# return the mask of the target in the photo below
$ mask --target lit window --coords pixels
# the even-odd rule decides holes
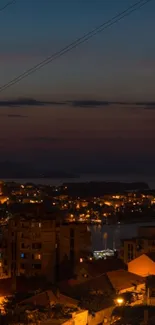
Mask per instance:
[[[80,263],[84,262],[83,261],[83,258],[80,258]]]
[[[84,279],[85,278],[88,278],[88,275],[87,274],[83,274]]]
[[[39,253],[35,254],[34,253],[33,258],[36,260],[41,260],[41,254],[37,254]]]

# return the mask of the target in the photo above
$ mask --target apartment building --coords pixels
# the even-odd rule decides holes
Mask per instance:
[[[8,276],[10,277],[16,275],[18,276],[23,275],[30,277],[31,276],[44,276],[48,279],[53,282],[55,281],[55,276],[59,273],[59,269],[65,258],[74,265],[81,258],[90,251],[91,240],[90,233],[88,233],[85,225],[57,225],[55,220],[45,219],[41,220],[29,219],[21,216],[10,219],[7,225],[3,227],[2,232],[0,255],[0,277]]]
[[[2,230],[1,255],[1,264],[3,269],[3,273],[9,276],[17,275],[36,276],[46,275],[47,278],[52,279],[53,277],[53,272],[55,257],[55,222],[51,220],[45,220],[41,222],[32,219],[28,221],[27,219],[20,217],[10,219],[8,223]]]
[[[63,226],[62,224],[58,230],[59,234],[59,242],[60,244],[59,249],[60,255],[59,259],[60,263],[63,261],[65,256],[67,256],[70,261],[75,264],[76,263],[80,261],[80,259],[84,258],[90,254],[91,248],[91,233],[87,230],[87,226],[83,224],[64,224]]]
[[[132,238],[126,238],[122,240],[122,242],[120,252],[120,256],[126,264],[132,260],[144,254],[151,252],[155,252],[155,226],[150,227],[150,226],[139,227],[137,236]]]

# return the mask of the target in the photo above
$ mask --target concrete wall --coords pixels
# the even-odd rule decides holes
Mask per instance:
[[[123,290],[120,290],[119,293],[120,294],[127,292],[134,292],[135,291],[135,287],[134,286]],[[140,292],[145,289],[145,283],[137,285],[136,290],[136,292]]]
[[[88,311],[87,310],[81,311],[80,311],[72,314],[74,315],[72,316],[74,321],[74,325],[86,325],[88,322]]]
[[[100,323],[104,323],[104,320],[107,320],[107,324],[110,324],[111,317],[113,310],[116,307],[110,307],[105,309],[104,309],[95,313],[95,316],[88,314],[88,311],[82,311],[78,313],[77,312],[74,318],[73,316],[73,322],[69,324],[69,323],[66,324],[66,323],[62,325],[97,325]]]
[[[98,325],[100,323],[104,323],[104,319],[105,321],[107,318],[108,324],[111,318],[112,312],[115,307],[109,307],[109,308],[102,310],[98,312],[97,311],[94,317],[90,315],[88,315],[88,325]]]
[[[88,314],[88,311],[82,311],[74,314],[71,319],[64,321],[63,325],[98,325],[99,323],[103,323],[104,325],[104,320],[108,320],[107,321],[105,324],[109,325],[111,320],[111,316],[112,312],[115,307],[112,307],[105,309],[98,312],[97,311],[94,317]],[[51,319],[51,320],[41,322],[40,325],[58,325],[60,324],[60,320],[55,319]]]
[[[153,306],[155,306],[155,297],[152,297],[148,298],[148,302],[147,300],[148,305]]]

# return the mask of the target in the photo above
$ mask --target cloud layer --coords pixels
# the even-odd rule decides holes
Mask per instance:
[[[128,105],[133,106],[137,106],[141,107],[145,109],[155,109],[155,102],[120,102],[122,101],[116,102],[112,101],[94,100],[87,99],[85,100],[77,100],[71,101],[73,100],[65,101],[42,101],[36,100],[32,98],[22,98],[20,99],[8,100],[4,101],[0,101],[0,107],[13,107],[32,106],[48,106],[63,105],[67,105],[75,107],[82,107],[80,108],[87,107],[103,107],[111,105],[124,105],[122,106]],[[20,116],[15,116],[18,117]]]

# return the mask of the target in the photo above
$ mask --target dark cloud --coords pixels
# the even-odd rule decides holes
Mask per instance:
[[[143,106],[149,106],[147,107],[155,106],[155,102],[139,102],[135,103],[136,105]]]
[[[4,101],[0,101],[0,107],[11,107],[28,106],[36,106],[40,105],[38,106],[55,105],[63,105],[67,104],[64,102],[48,101],[39,101],[34,99],[22,98],[23,99],[8,100]]]
[[[89,100],[76,100],[74,101],[68,101],[68,103],[74,107],[83,107],[87,108],[96,107],[106,107],[110,105],[122,105],[124,106],[129,105],[134,107],[137,106],[141,107],[145,109],[147,108],[152,109],[152,107],[155,107],[155,102],[123,102],[119,101],[117,102],[111,101],[107,101]]]
[[[10,114],[6,115],[2,115],[7,117],[10,118],[27,118],[28,116],[27,115],[15,114]]]
[[[4,101],[0,101],[0,107],[12,107],[12,108],[16,107],[29,106],[42,106],[69,105],[73,107],[89,108],[98,107],[106,107],[110,105],[124,105],[122,106],[129,105],[135,107],[141,107],[144,109],[154,109],[155,105],[155,102],[123,102],[119,101],[117,102],[111,101],[95,100],[91,100],[87,99],[85,100],[79,99],[81,100],[55,101],[42,101],[36,100],[32,98],[31,99],[27,98],[20,98],[22,99],[8,100]],[[7,116],[9,117],[13,117],[14,113],[12,116]]]
[[[79,107],[92,107],[103,106],[107,106],[112,103],[109,102],[107,101],[88,100],[75,100],[77,101],[68,102],[71,103],[72,106]]]

